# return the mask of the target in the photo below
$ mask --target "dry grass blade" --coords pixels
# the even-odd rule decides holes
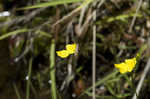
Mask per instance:
[[[150,58],[149,58],[147,63],[145,67],[140,80],[136,89],[136,93],[134,95],[132,99],[138,99],[139,93],[141,89],[145,78],[150,68]],[[150,38],[148,41],[148,45],[150,48]]]
[[[95,0],[85,0],[82,4],[71,12],[67,15],[65,16],[61,19],[56,22],[52,27],[54,27],[58,24],[66,22],[68,20],[70,20],[74,17],[78,15],[82,8],[86,6],[92,2],[93,1]]]
[[[93,63],[92,66],[93,64],[92,68],[93,66],[92,70],[93,69],[92,74],[93,80],[92,78],[93,84],[93,99],[96,99],[95,91],[96,92],[95,90],[97,89],[95,89],[96,85],[95,86],[96,80],[96,25],[94,25],[93,28],[93,55],[92,59]],[[93,19],[96,20],[96,11],[95,11]]]
[[[132,31],[132,29],[134,25],[138,12],[142,4],[143,0],[140,0],[138,6],[136,10],[136,12],[133,18],[128,32],[131,33]]]

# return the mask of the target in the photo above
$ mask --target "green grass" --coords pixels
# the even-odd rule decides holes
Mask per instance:
[[[36,5],[25,7],[18,9],[19,10],[24,10],[36,8],[46,7],[51,6],[55,6],[59,5],[72,3],[84,1],[82,0],[54,0],[49,2],[43,3],[41,3]]]
[[[17,99],[21,99],[21,97],[18,89],[15,83],[13,85],[17,98]]]
[[[30,86],[31,80],[30,82],[31,78],[32,68],[32,61],[33,61],[32,57],[29,61],[29,62],[28,75],[26,76],[28,76],[26,88],[26,99],[29,99],[30,95]]]
[[[0,35],[0,40],[6,39],[7,38],[13,35],[15,35],[26,32],[29,30],[27,29],[19,29],[5,34],[1,36]]]

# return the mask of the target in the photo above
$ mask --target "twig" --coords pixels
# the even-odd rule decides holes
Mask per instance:
[[[143,0],[140,0],[138,6],[136,10],[136,12],[133,18],[128,32],[131,33],[132,31],[132,29],[134,25],[137,15],[138,12],[142,4]]]
[[[96,88],[95,90],[96,76],[96,25],[94,25],[93,28],[93,51],[92,64],[93,62],[92,67],[92,71],[93,69],[92,73],[92,77],[93,79],[92,78],[93,88],[93,96],[92,94],[93,98],[94,99],[96,99],[95,92]],[[96,20],[96,11],[95,11],[93,19]]]

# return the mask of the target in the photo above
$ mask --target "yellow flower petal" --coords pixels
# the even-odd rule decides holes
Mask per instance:
[[[122,72],[122,74],[128,71],[128,69],[127,65],[123,62],[119,64],[114,64],[116,68],[118,68],[121,74]]]
[[[67,50],[69,54],[71,54],[75,53],[76,49],[76,44],[69,44],[67,45],[66,46],[66,50]]]
[[[121,68],[126,66],[127,65],[123,62],[119,64],[114,64],[116,68]]]
[[[132,58],[130,59],[126,59],[125,62],[123,62],[119,64],[114,64],[114,66],[120,70],[120,74],[121,73],[131,72],[134,68],[136,64],[136,58]]]
[[[67,50],[62,50],[60,51],[56,51],[57,55],[61,57],[61,58],[65,58],[69,56],[69,54]]]
[[[136,64],[136,58],[131,58],[133,59],[126,59],[125,62],[126,63],[128,67],[128,71],[131,72],[135,66]]]
[[[127,67],[119,69],[121,71],[119,72],[123,74],[126,73],[128,70]]]

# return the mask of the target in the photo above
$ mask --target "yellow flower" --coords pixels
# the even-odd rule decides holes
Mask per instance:
[[[62,51],[58,51],[56,52],[58,56],[62,57],[60,58],[65,58],[69,56],[69,54],[67,50],[60,50]]]
[[[67,58],[70,54],[74,54],[76,50],[76,44],[67,44],[66,46],[66,50],[56,51],[57,55],[61,57],[62,58]]]
[[[119,64],[114,64],[114,66],[120,70],[120,74],[121,72],[122,74],[127,72],[131,72],[134,68],[136,64],[136,58],[132,58],[130,59],[126,59],[125,62],[123,62]]]
[[[127,72],[127,68],[125,63],[122,63],[118,64],[114,64],[116,68],[118,68],[120,71],[120,73],[123,73]]]
[[[75,53],[76,49],[76,44],[69,44],[67,45],[66,46],[66,50],[67,50],[69,54],[71,54]]]
[[[126,59],[125,62],[126,63],[128,67],[128,71],[131,72],[135,66],[136,64],[136,58],[131,58],[133,59]]]

